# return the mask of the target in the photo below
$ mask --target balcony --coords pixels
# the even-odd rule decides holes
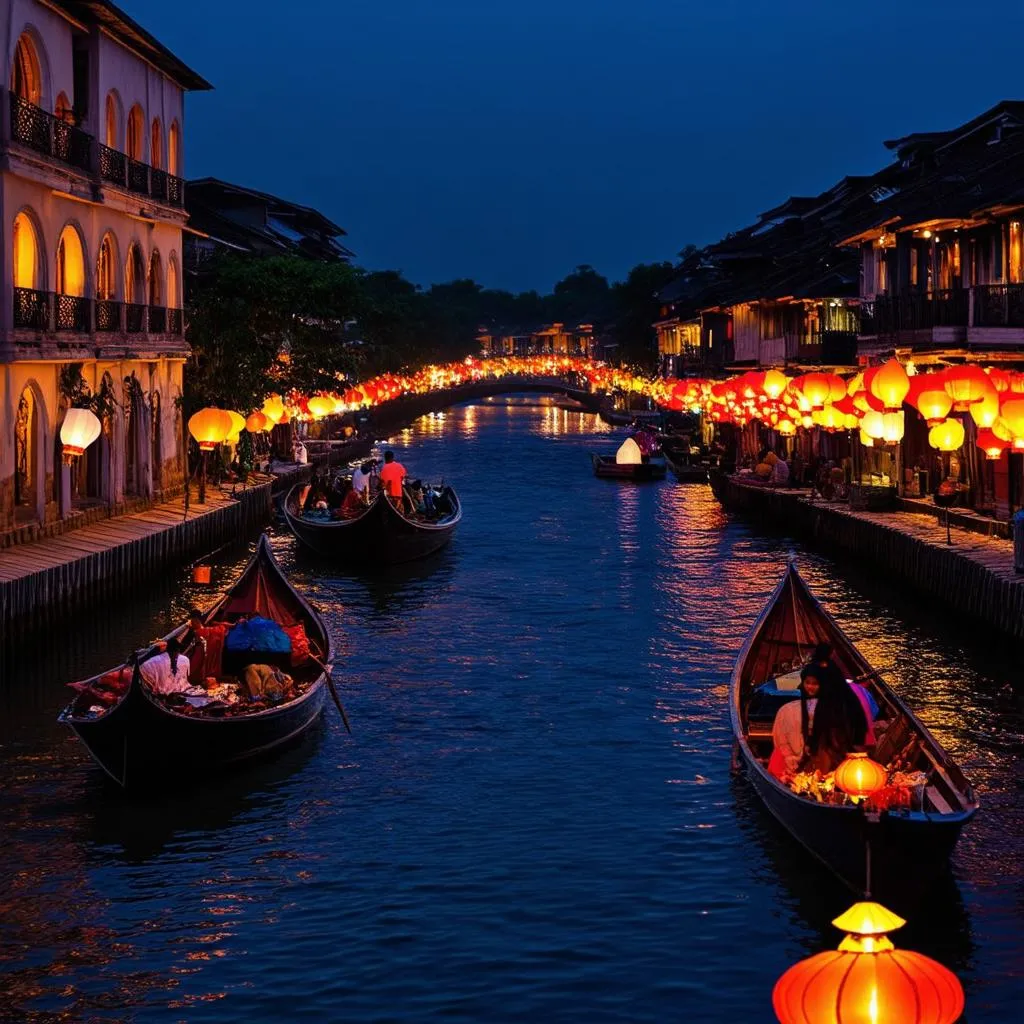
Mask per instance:
[[[969,315],[969,289],[950,289],[928,293],[907,292],[894,295],[880,295],[872,302],[865,303],[862,308],[861,335],[891,335],[942,328],[967,327]]]
[[[92,171],[91,161],[92,137],[86,133],[25,100],[11,91],[9,96],[11,111],[11,132],[13,140],[35,151],[75,167],[87,173]]]
[[[979,327],[1014,328],[1024,328],[1024,284],[1004,284],[998,285],[978,286],[974,287],[973,320],[972,326]]]
[[[129,157],[119,151],[103,145],[99,145],[100,178],[104,181],[136,194],[150,197],[156,201],[180,208],[184,206],[184,183],[180,178]]]
[[[13,323],[15,328],[32,330],[45,333],[113,334],[167,334],[180,337],[183,332],[183,310],[108,300],[99,300],[16,287],[13,291]]]
[[[796,361],[801,364],[824,365],[852,365],[856,363],[857,331],[814,331],[798,338],[796,348]]]

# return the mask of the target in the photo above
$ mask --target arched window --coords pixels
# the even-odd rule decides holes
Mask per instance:
[[[111,91],[107,95],[105,105],[104,140],[105,145],[111,149],[118,149],[120,114],[120,104],[115,92]]]
[[[15,287],[42,290],[40,248],[35,224],[26,212],[20,212],[15,219],[13,227],[13,282]]]
[[[169,258],[167,274],[167,299],[166,304],[169,308],[176,309],[180,308],[179,281],[179,275],[177,261],[173,252]]]
[[[126,152],[129,157],[137,161],[144,161],[144,117],[140,106],[136,104],[131,109],[128,116],[126,140]]]
[[[169,173],[175,176],[181,176],[180,131],[177,120],[171,122],[168,134],[168,152],[167,169]]]
[[[85,258],[80,235],[75,227],[69,224],[63,229],[58,243],[56,265],[56,290],[58,294],[81,297],[85,295]]]
[[[161,123],[158,117],[152,121],[151,130],[150,153],[150,163],[153,167],[163,169],[163,144]]]
[[[163,275],[161,261],[159,253],[155,249],[151,255],[149,273],[148,302],[150,306],[158,307],[165,305],[162,293],[163,289]]]
[[[116,299],[117,277],[117,256],[114,241],[109,233],[104,236],[100,246],[97,263],[96,292],[96,298],[105,301],[110,301]]]
[[[140,249],[137,244],[133,244],[129,250],[125,271],[125,279],[124,300],[129,303],[145,305],[145,291],[146,285],[145,270]]]
[[[55,115],[57,119],[70,125],[74,125],[74,113],[73,108],[66,94],[62,91],[58,96],[55,106]]]
[[[37,106],[42,104],[42,76],[39,58],[34,44],[28,33],[22,33],[17,42],[11,74],[10,89],[22,99]]]

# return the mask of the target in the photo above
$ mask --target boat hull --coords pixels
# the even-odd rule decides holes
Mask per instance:
[[[660,480],[665,478],[667,470],[665,462],[660,459],[655,459],[639,464],[618,464],[612,457],[593,454],[592,459],[595,475],[600,478],[642,482]]]
[[[319,555],[356,565],[383,564],[397,564],[425,558],[444,548],[451,540],[461,516],[461,505],[452,520],[434,524],[423,524],[407,519],[399,513],[383,495],[377,497],[366,512],[357,519],[348,521],[318,522],[307,520],[296,514],[297,504],[297,490],[285,502],[286,521],[297,539]]]

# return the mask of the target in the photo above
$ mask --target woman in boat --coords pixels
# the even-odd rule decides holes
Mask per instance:
[[[867,688],[852,680],[845,680],[861,705],[867,725],[864,744],[870,747],[875,745],[874,722],[878,714],[878,705]],[[812,658],[822,671],[833,673],[843,680],[843,674],[833,660],[832,656],[833,650],[832,645],[825,641],[816,645]]]
[[[860,701],[837,668],[825,669],[808,666],[819,679],[818,697],[808,738],[804,766],[806,770],[817,771],[824,775],[832,772],[851,751],[865,748],[869,722]]]
[[[819,674],[813,662],[801,671],[800,701],[792,700],[783,705],[777,712],[773,725],[773,750],[768,766],[769,772],[781,781],[787,782],[799,770],[808,746],[820,685]]]

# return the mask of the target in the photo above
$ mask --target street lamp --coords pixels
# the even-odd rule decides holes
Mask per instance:
[[[199,487],[198,503],[204,504],[208,453],[225,440],[232,430],[234,422],[227,411],[211,407],[207,407],[194,414],[188,421],[189,432],[199,446],[201,454],[201,471]]]
[[[63,460],[69,467],[75,458],[81,456],[84,452],[98,437],[101,431],[101,421],[88,409],[75,407],[68,410],[63,421],[60,432]]]

